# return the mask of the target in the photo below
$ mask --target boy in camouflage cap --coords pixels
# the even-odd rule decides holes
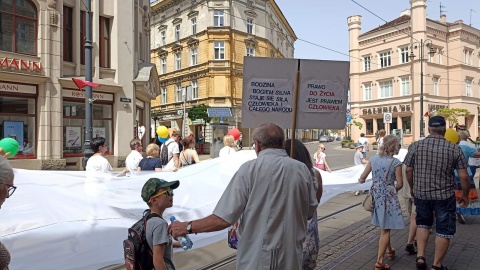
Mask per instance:
[[[155,269],[164,269],[173,270],[175,269],[172,258],[173,252],[173,247],[180,247],[179,242],[173,242],[171,237],[168,233],[168,223],[162,217],[165,210],[173,206],[173,189],[176,189],[180,185],[178,180],[170,182],[162,179],[154,178],[150,178],[143,186],[141,194],[142,199],[146,202],[150,209],[150,214],[156,214],[147,220],[146,227],[146,240],[153,254],[153,263]]]

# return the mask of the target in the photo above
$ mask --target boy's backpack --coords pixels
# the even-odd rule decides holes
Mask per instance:
[[[172,143],[172,141],[167,144],[164,144],[162,147],[160,157],[162,163],[162,167],[163,166],[167,165],[170,160],[168,157],[168,145]],[[173,158],[173,155],[172,156]]]
[[[147,220],[153,217],[162,217],[154,213],[150,213],[150,210],[145,210],[141,219],[135,223],[132,227],[128,229],[128,238],[123,241],[124,251],[125,265],[127,270],[150,270],[154,268],[153,261],[153,254],[146,240],[146,226]]]

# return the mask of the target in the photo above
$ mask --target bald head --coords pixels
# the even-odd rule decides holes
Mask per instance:
[[[282,128],[272,123],[266,123],[255,129],[253,136],[253,140],[258,143],[261,148],[264,149],[272,148],[279,149],[283,149],[285,138],[284,132]]]

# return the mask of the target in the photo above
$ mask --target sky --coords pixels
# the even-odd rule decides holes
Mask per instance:
[[[275,0],[299,39],[329,48],[348,55],[349,45],[347,18],[353,15],[362,15],[362,33],[366,32],[385,23],[382,19],[390,21],[400,16],[401,11],[410,8],[409,0],[354,0],[377,15],[377,17],[350,0]],[[480,29],[480,0],[427,0],[427,17],[436,20],[440,19],[440,1],[446,12],[448,22],[453,22],[461,19],[466,25],[470,24],[470,9],[474,10],[471,17],[472,26]],[[295,43],[295,58],[327,60],[349,60],[347,56],[321,48],[297,39]]]

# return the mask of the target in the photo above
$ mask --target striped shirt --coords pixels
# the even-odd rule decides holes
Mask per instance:
[[[413,188],[415,197],[424,200],[442,200],[447,199],[454,195],[454,186],[455,182],[454,169],[465,169],[469,166],[460,148],[444,139],[444,136],[435,135],[431,135],[422,140],[416,142],[409,146],[407,154],[403,163],[409,167],[413,167]]]

